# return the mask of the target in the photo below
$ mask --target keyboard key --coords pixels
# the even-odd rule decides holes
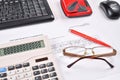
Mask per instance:
[[[43,8],[45,7],[44,4],[42,0],[38,0],[40,7]]]
[[[48,14],[45,8],[40,9],[42,10],[43,15],[48,15]]]

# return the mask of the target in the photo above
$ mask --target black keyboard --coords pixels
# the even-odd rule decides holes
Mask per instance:
[[[39,22],[51,21],[54,20],[54,17],[52,12],[46,0],[0,0],[0,29],[11,28],[11,27],[15,27],[23,25],[28,24]]]

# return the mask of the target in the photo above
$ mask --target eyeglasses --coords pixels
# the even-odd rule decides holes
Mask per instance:
[[[78,59],[72,63],[67,66],[69,68],[73,66],[74,64],[80,60],[88,58],[91,59],[103,60],[104,61],[112,68],[114,67],[111,63],[106,60],[106,59],[100,57],[108,57],[116,55],[116,50],[115,49],[106,47],[100,46],[89,48],[82,47],[78,46],[70,46],[68,47],[67,47],[63,49],[63,53],[65,56],[72,57],[78,57]]]

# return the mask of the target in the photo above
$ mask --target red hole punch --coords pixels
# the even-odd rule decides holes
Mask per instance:
[[[67,17],[73,17],[84,16],[91,15],[92,14],[92,10],[88,2],[86,1],[88,0],[61,0],[61,6],[63,10],[63,11]]]

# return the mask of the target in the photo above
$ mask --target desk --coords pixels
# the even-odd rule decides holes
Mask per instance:
[[[53,22],[43,23],[33,25],[25,26],[22,27],[9,29],[3,30],[0,31],[0,43],[8,42],[9,40],[13,40],[19,38],[31,36],[42,34],[48,35],[49,38],[51,38],[51,36],[61,35],[68,30],[70,26],[72,26],[84,24],[86,23],[91,25],[96,29],[98,29],[102,34],[103,32],[106,39],[110,41],[108,41],[104,40],[116,49],[118,50],[118,54],[115,59],[116,62],[114,63],[118,64],[118,67],[114,69],[117,71],[118,71],[115,75],[117,74],[117,76],[115,78],[115,80],[119,80],[118,74],[119,75],[120,75],[120,63],[118,63],[118,61],[120,57],[119,53],[120,51],[119,45],[120,43],[120,36],[119,38],[120,30],[120,19],[116,20],[111,20],[107,18],[106,17],[102,11],[100,10],[99,5],[99,3],[103,0],[88,0],[93,10],[93,14],[90,16],[85,17],[71,18],[67,18],[64,14],[61,8],[60,4],[60,0],[48,0],[50,6],[55,17],[55,20]],[[113,80],[113,78],[112,78],[107,75],[102,76],[98,77],[92,77],[94,76],[90,73],[82,73],[81,75],[80,71],[77,71],[80,69],[77,69],[73,71],[71,71],[75,73],[70,73],[71,69],[69,69],[65,70],[62,63],[61,62],[59,58],[58,60],[60,67],[61,75],[63,76],[64,80]],[[118,0],[116,1],[120,3],[120,0]],[[109,78],[103,78],[107,76]],[[57,30],[57,32],[53,32],[56,30]],[[114,74],[112,74],[109,76],[113,75]]]

